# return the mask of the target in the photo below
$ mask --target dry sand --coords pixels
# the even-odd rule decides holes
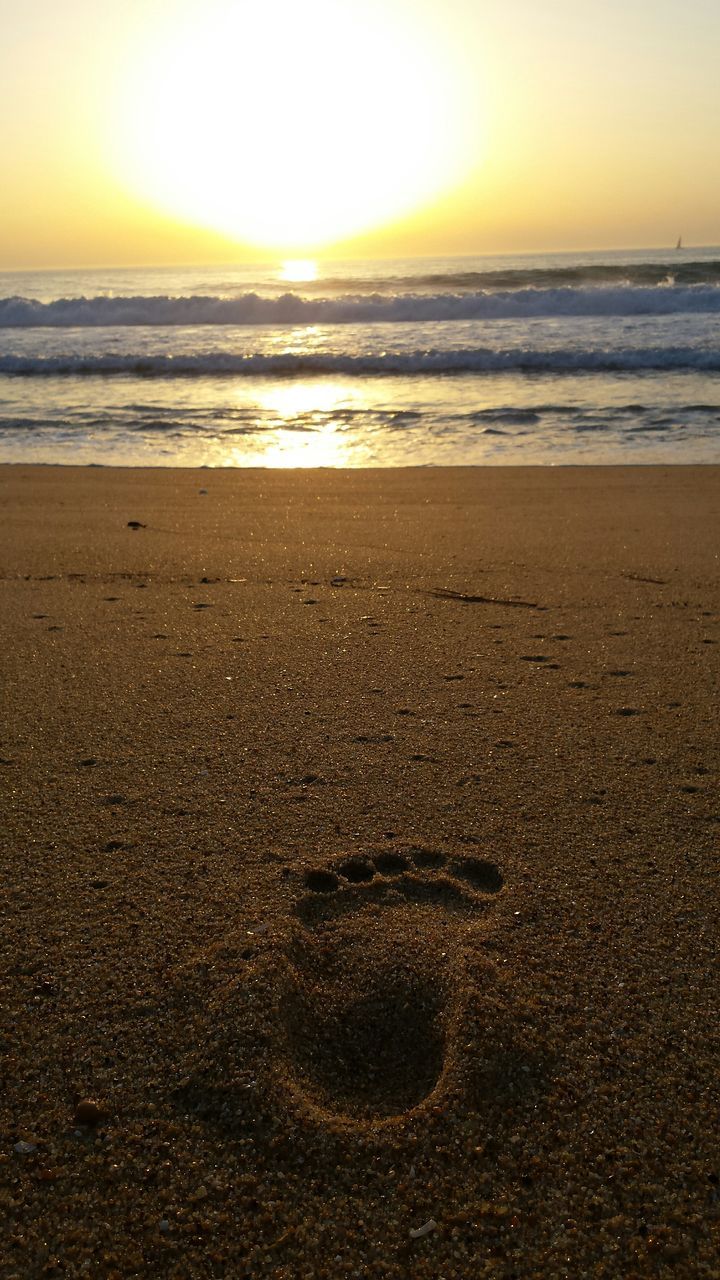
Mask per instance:
[[[13,467],[0,471],[3,519],[2,938],[0,944],[0,1275],[129,1277],[720,1277],[718,656],[720,468],[416,470],[360,472],[150,471]]]

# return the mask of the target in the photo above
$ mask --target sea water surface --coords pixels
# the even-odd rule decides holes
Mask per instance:
[[[165,466],[370,466],[464,464],[720,463],[720,247],[682,250],[341,262],[319,265],[317,278],[289,283],[281,265],[0,273],[0,461]]]

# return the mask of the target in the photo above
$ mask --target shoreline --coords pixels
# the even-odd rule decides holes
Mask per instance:
[[[0,1247],[0,1276],[70,1275],[472,1277],[716,1276],[720,1236],[718,964],[720,581],[716,543],[720,466],[705,464],[280,469],[0,465],[5,536],[1,560],[3,886],[0,1195],[10,1225]]]
[[[6,461],[0,460],[0,474],[5,467],[16,470],[25,467],[30,469],[55,468],[69,471],[142,472],[156,473],[195,472],[204,474],[237,473],[323,474],[409,472],[425,473],[430,472],[559,471],[647,471],[687,469],[709,470],[720,467],[720,462],[639,462],[605,463],[563,462],[511,463],[503,462],[416,464],[410,463],[401,466],[394,463],[362,466],[307,465],[284,466],[251,464],[244,466],[197,464],[98,463]]]
[[[0,461],[0,469],[7,467],[54,467],[78,470],[99,469],[103,470],[198,471],[242,472],[246,471],[317,472],[431,471],[492,470],[543,469],[572,468],[593,471],[599,469],[627,470],[685,467],[720,467],[720,462],[714,463],[584,463],[580,462],[564,463],[455,463],[352,466],[300,466],[227,466],[160,464],[156,466],[137,464],[94,463],[28,462],[10,462]]]

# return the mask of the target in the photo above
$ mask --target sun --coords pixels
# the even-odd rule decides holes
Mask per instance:
[[[420,206],[458,179],[463,168],[463,93],[452,57],[398,0],[375,8],[372,0],[289,0],[216,0],[173,10],[173,25],[144,32],[123,71],[115,119],[113,153],[122,178],[138,194],[171,215],[259,246],[296,255],[376,227]]]

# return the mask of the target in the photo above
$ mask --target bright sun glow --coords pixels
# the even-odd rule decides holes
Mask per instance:
[[[282,263],[279,275],[280,279],[287,282],[309,282],[318,279],[318,265],[313,259],[288,259]]]
[[[113,150],[122,175],[135,191],[169,213],[259,246],[290,251],[324,245],[387,222],[431,199],[462,175],[463,95],[457,65],[399,4],[376,7],[372,0],[263,0],[215,0],[201,8],[189,2],[182,17],[174,7],[173,24],[144,37],[127,68],[120,95]]]

